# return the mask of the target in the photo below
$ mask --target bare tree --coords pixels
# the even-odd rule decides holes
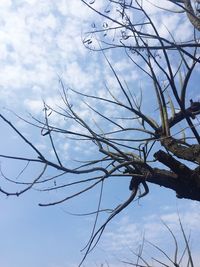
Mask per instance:
[[[100,193],[94,228],[86,250],[86,255],[97,243],[108,222],[128,206],[136,197],[141,198],[149,192],[148,183],[152,183],[175,191],[178,198],[185,198],[200,201],[200,144],[199,125],[200,103],[198,99],[194,98],[198,89],[192,89],[198,78],[195,74],[199,67],[200,60],[199,47],[199,0],[193,3],[189,0],[174,0],[168,1],[175,6],[168,9],[161,6],[153,7],[164,12],[176,12],[176,16],[181,16],[191,22],[188,40],[177,40],[171,29],[166,29],[168,36],[162,36],[157,24],[148,12],[145,7],[148,1],[107,0],[102,10],[95,8],[95,1],[88,2],[83,0],[81,1],[95,12],[102,20],[102,24],[97,25],[92,22],[92,27],[85,35],[83,41],[84,45],[91,50],[100,51],[105,59],[118,85],[118,93],[107,87],[107,98],[99,94],[87,94],[71,89],[67,89],[60,79],[62,91],[61,96],[64,106],[56,109],[44,102],[44,120],[33,117],[33,121],[26,121],[31,125],[40,129],[42,136],[48,137],[56,160],[43,153],[29,140],[1,113],[0,118],[34,151],[36,157],[30,158],[14,155],[0,155],[3,158],[35,164],[42,166],[41,172],[30,182],[24,182],[14,181],[4,176],[7,181],[15,184],[17,190],[10,193],[9,188],[0,188],[1,194],[18,196],[31,189],[36,187],[43,191],[63,190],[76,185],[76,192],[57,201],[38,205],[43,206],[48,206],[62,203],[82,194],[86,194],[100,184]],[[122,178],[130,177],[130,196],[127,200],[111,210],[105,222],[100,228],[96,230],[96,225],[100,212],[108,212],[108,210],[102,210],[101,204],[103,187],[106,186],[108,180],[116,177]],[[148,86],[148,94],[155,96],[149,106],[145,100],[147,89],[141,90],[128,85],[118,74],[107,54],[110,51],[121,50],[130,62],[138,71]],[[85,162],[83,157],[81,163],[79,156],[77,161],[70,163],[63,160],[55,141],[57,137],[63,136],[72,142],[86,145],[94,148],[94,155],[90,154]],[[98,124],[89,118],[83,118],[74,104],[78,95],[84,98],[83,102],[91,113],[98,117]],[[66,121],[66,127],[60,127],[52,122],[51,116],[58,116]],[[117,111],[122,116],[118,117],[103,112],[105,105]],[[47,178],[46,174],[50,169],[54,169],[57,173]],[[73,181],[68,182],[67,177],[73,173]],[[63,183],[59,182],[59,176],[66,177]],[[144,188],[143,192],[139,191],[140,187]]]

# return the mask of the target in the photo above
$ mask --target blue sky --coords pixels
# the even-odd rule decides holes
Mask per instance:
[[[104,88],[104,83],[116,90],[116,83],[109,69],[101,55],[87,50],[82,43],[83,32],[90,27],[92,21],[96,19],[95,15],[78,0],[74,1],[32,0],[0,0],[0,112],[4,114],[17,125],[27,137],[34,141],[37,147],[52,157],[52,152],[49,148],[47,139],[41,137],[39,130],[32,128],[12,114],[11,110],[29,119],[29,113],[39,117],[42,112],[42,100],[55,107],[63,104],[59,95],[60,86],[58,76],[62,78],[65,85],[86,93],[91,93],[95,91],[102,96],[106,95]],[[90,194],[58,206],[43,208],[39,207],[38,203],[44,203],[63,197],[67,192],[42,193],[35,190],[26,193],[18,198],[0,195],[0,253],[1,265],[5,267],[76,267],[83,255],[80,251],[86,243],[92,228],[94,217],[86,217],[70,216],[68,212],[76,213],[87,212],[96,208],[99,192],[98,188]],[[142,240],[144,232],[147,239],[163,246],[169,246],[168,234],[160,219],[168,223],[178,234],[177,221],[177,211],[178,209],[188,234],[191,229],[195,259],[199,260],[197,240],[200,235],[200,213],[198,203],[185,200],[177,200],[174,193],[155,186],[150,186],[150,195],[132,205],[110,223],[97,247],[88,257],[85,266],[99,266],[107,260],[111,266],[123,267],[124,265],[118,261],[131,256],[130,248],[136,249]],[[166,26],[175,31],[176,38],[188,38],[191,26],[185,18],[176,14],[156,14],[163,36],[167,36]],[[1,153],[25,155],[31,155],[33,152],[26,148],[25,144],[0,120],[1,134],[0,145]],[[83,159],[96,154],[93,148],[78,144],[73,145],[61,137],[55,140],[59,150],[66,162],[78,155],[78,158]],[[123,181],[112,181],[105,190],[104,204],[113,207],[115,203],[120,203],[129,196],[128,187],[129,180]],[[111,51],[109,55],[112,60],[114,66],[127,82],[145,85],[137,69],[130,69],[127,60]],[[1,166],[5,175],[14,178],[20,171],[22,166],[15,162],[1,159]],[[41,170],[38,166],[29,166],[22,179],[30,179]],[[87,118],[91,115],[77,99],[73,99],[79,106],[83,118]],[[52,121],[60,126],[65,126],[64,122],[55,116]],[[116,115],[117,111],[110,107],[105,107],[106,112]],[[155,7],[147,5],[148,10],[155,17]],[[100,8],[104,1],[97,1],[96,6]],[[196,93],[198,88],[194,86]],[[148,94],[148,100],[152,95]]]

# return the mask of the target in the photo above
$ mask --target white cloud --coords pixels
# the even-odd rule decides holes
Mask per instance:
[[[58,90],[58,79],[57,74],[64,76],[71,85],[83,88],[88,86],[94,78],[82,69],[77,61],[84,59],[87,50],[83,46],[81,42],[81,32],[84,26],[83,21],[87,19],[90,12],[80,1],[66,3],[66,1],[59,3],[52,1],[21,1],[14,4],[10,1],[3,1],[0,13],[1,18],[0,25],[0,58],[1,56],[0,71],[1,86],[0,91],[2,97],[8,106],[14,103],[19,104],[17,100],[20,92],[20,98],[26,96],[26,101],[22,101],[27,105],[27,95],[30,99],[30,103],[37,100],[33,99],[34,88],[42,88],[42,97],[51,95],[54,91]],[[63,16],[60,16],[61,12]]]
[[[193,232],[193,231],[198,232],[196,231],[200,232],[200,227],[199,223],[200,219],[200,212],[197,206],[194,208],[190,206],[187,209],[180,214],[180,218],[183,224],[184,225],[190,230]],[[173,225],[177,225],[178,223],[178,216],[176,212],[172,213],[166,214],[161,217],[165,222]]]
[[[102,64],[97,61],[97,56],[93,53],[93,58],[82,44],[81,39],[82,32],[89,27],[93,19],[97,20],[98,16],[88,8],[80,1],[71,1],[69,4],[66,0],[58,1],[30,0],[28,1],[21,1],[14,4],[10,1],[5,1],[1,2],[1,6],[0,15],[1,19],[0,26],[0,55],[1,59],[0,68],[0,75],[1,83],[0,92],[4,102],[6,101],[7,106],[16,104],[22,108],[21,102],[25,102],[26,109],[28,101],[32,103],[40,100],[35,98],[35,88],[41,88],[42,98],[53,95],[59,90],[57,73],[64,79],[67,85],[82,91],[89,91],[94,90],[100,92],[99,87],[99,80],[106,80],[108,87],[118,93],[116,83],[107,67],[101,70]],[[126,60],[122,59],[116,63],[116,69],[128,74],[123,74],[123,78],[128,82],[138,79],[139,75],[137,71],[133,70],[131,74],[126,71],[129,65]],[[179,20],[179,16],[171,14],[163,16],[163,23],[166,22],[169,29],[175,30],[177,36],[181,35],[181,29],[177,28]],[[105,7],[104,1],[96,1],[93,6],[101,9]],[[159,23],[160,30],[164,34],[168,35],[165,28],[160,21],[160,17],[155,21]],[[158,9],[145,2],[145,8],[152,11]],[[164,1],[169,4],[169,1]]]
[[[94,16],[94,12],[91,11],[86,5],[81,2],[83,1],[74,1],[70,2],[70,3],[64,0],[60,0],[62,1],[56,2],[56,7],[60,13],[64,16],[68,15],[78,20],[86,20],[90,19]],[[96,1],[95,5],[97,9],[103,5],[103,1]]]
[[[11,7],[12,3],[12,0],[2,0],[0,3],[0,8],[9,9],[7,8]]]
[[[107,230],[104,234],[104,241],[103,245],[105,249],[111,251],[109,252],[114,252],[121,251],[125,249],[135,247],[141,240],[141,230],[139,229],[139,225],[136,223],[132,223],[130,222],[130,218],[127,216],[125,216],[115,224],[114,230]]]
[[[26,99],[24,102],[26,109],[27,107],[29,111],[30,110],[31,113],[36,114],[40,114],[43,108],[43,104],[41,100],[41,99],[36,100],[32,99]]]
[[[152,211],[152,214],[149,216],[131,219],[131,216],[124,216],[115,223],[111,222],[112,226],[110,226],[104,234],[104,238],[103,247],[113,253],[122,253],[118,255],[123,255],[123,252],[127,252],[128,249],[133,249],[136,253],[136,250],[141,243],[144,235],[146,240],[165,249],[172,255],[174,252],[174,244],[171,235],[166,227],[162,222],[162,221],[168,225],[176,237],[178,241],[179,247],[181,250],[184,245],[184,240],[178,220],[178,215],[176,211],[172,210],[172,206],[170,210],[162,211],[161,214]],[[192,245],[192,252],[195,260],[199,257],[197,252],[199,248],[198,242],[198,238],[200,230],[199,222],[200,218],[200,214],[198,208],[198,203],[187,203],[184,207],[180,207],[180,211],[179,211],[182,224],[185,231],[187,237],[189,233],[191,233]],[[152,250],[152,247],[149,247],[149,256],[153,256],[156,251]]]
[[[94,76],[95,73],[91,75],[91,71],[90,73],[87,69],[87,66],[85,70],[81,65],[80,65],[76,62],[72,62],[66,66],[66,70],[63,74],[64,79],[69,86],[76,89],[81,92],[86,91],[90,88],[92,87],[92,85],[97,77]]]
[[[150,13],[152,15],[157,15],[159,13],[167,13],[166,10],[173,11],[181,10],[180,8],[176,8],[178,7],[170,1],[166,0],[163,0],[162,2],[158,0],[146,0],[144,6],[143,4],[144,9]],[[159,6],[160,8],[160,9],[158,8]]]

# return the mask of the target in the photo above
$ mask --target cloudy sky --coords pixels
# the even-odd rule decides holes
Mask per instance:
[[[26,136],[33,140],[37,147],[46,153],[52,153],[48,149],[48,143],[45,139],[41,139],[40,133],[13,115],[13,111],[26,118],[30,118],[30,113],[34,116],[41,116],[43,108],[43,99],[52,106],[61,105],[59,77],[65,85],[85,93],[96,92],[103,95],[103,85],[115,86],[114,79],[102,55],[92,52],[85,48],[82,42],[84,34],[91,26],[92,21],[97,21],[97,16],[78,0],[71,1],[63,0],[58,1],[50,0],[0,0],[0,111],[16,124]],[[84,254],[80,251],[86,244],[92,229],[94,217],[84,217],[68,215],[71,213],[89,212],[88,205],[94,209],[91,196],[83,199],[79,198],[60,206],[41,208],[37,203],[49,201],[55,198],[60,198],[56,191],[51,194],[32,191],[18,198],[6,197],[0,194],[0,253],[1,265],[5,267],[44,267],[76,267]],[[198,249],[197,238],[200,234],[200,213],[198,203],[185,200],[177,200],[173,192],[151,186],[150,194],[139,202],[135,203],[115,219],[107,228],[98,246],[88,257],[85,266],[98,266],[102,263],[110,262],[110,266],[124,267],[120,260],[134,259],[131,250],[136,250],[141,242],[143,235],[149,240],[166,248],[171,246],[169,234],[161,221],[167,222],[178,235],[180,230],[177,226],[177,212],[180,213],[187,234],[191,231],[192,246],[196,259]],[[168,28],[175,32],[176,36],[179,40],[189,38],[191,26],[184,15],[178,15],[174,13],[157,14],[155,7],[147,3],[147,8],[156,19],[159,24],[159,29],[166,38],[169,33]],[[4,123],[0,120],[1,134],[1,154],[30,155],[31,152]],[[109,54],[115,67],[123,76],[127,82],[142,83],[140,73],[135,69],[130,69],[126,59],[114,53]],[[112,191],[107,199],[107,203],[112,206],[113,202],[119,203],[128,197],[127,183],[110,185],[107,190]],[[4,174],[13,178],[20,172],[21,166],[12,161],[6,161],[1,159],[1,167]],[[73,153],[80,153],[80,147],[73,147],[68,143],[61,143],[60,138],[57,142],[58,148],[66,160],[73,157]],[[26,174],[28,180],[38,171],[36,166],[28,167]],[[80,103],[81,115],[86,118],[91,114],[82,109],[82,103]],[[56,116],[53,121],[62,127],[63,123]],[[96,1],[96,7],[102,7],[105,1]],[[116,111],[110,108],[106,111],[115,114]],[[92,196],[98,198],[98,189]],[[89,154],[94,152],[87,148]],[[86,151],[83,156],[87,158]],[[170,7],[166,1],[166,7]]]

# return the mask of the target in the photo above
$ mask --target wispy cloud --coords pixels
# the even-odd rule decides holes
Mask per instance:
[[[58,3],[53,1],[36,1],[20,1],[20,3],[15,3],[11,1],[1,1],[1,7],[0,14],[1,18],[0,25],[0,54],[1,64],[0,62],[1,96],[8,105],[19,105],[19,99],[24,99],[27,108],[27,102],[39,100],[39,94],[35,95],[35,88],[39,88],[40,98],[47,95],[50,96],[58,90],[58,75],[64,77],[70,85],[81,89],[91,84],[94,76],[88,74],[88,66],[83,68],[84,63],[87,52],[81,41],[81,34],[88,18],[92,16],[90,10],[79,1],[67,3],[64,0]],[[93,59],[90,57],[91,65]]]
[[[135,217],[133,221],[130,216],[125,216],[120,219],[116,222],[114,227],[106,231],[105,238],[105,244],[106,248],[113,252],[120,251],[122,252],[128,248],[136,248],[142,241],[142,237],[144,236],[146,240],[150,241],[156,244],[162,244],[164,240],[170,240],[170,234],[163,222],[167,224],[177,237],[179,241],[182,235],[179,223],[179,216],[176,210],[171,211],[167,211],[159,213],[154,212],[150,216],[146,216],[141,218],[136,218]],[[197,207],[197,203],[191,204],[187,203],[185,207],[180,209],[180,218],[187,235],[190,231],[194,241],[200,231],[199,221],[200,217],[200,213]],[[194,253],[196,250],[194,247]],[[183,238],[182,243],[183,245]]]

